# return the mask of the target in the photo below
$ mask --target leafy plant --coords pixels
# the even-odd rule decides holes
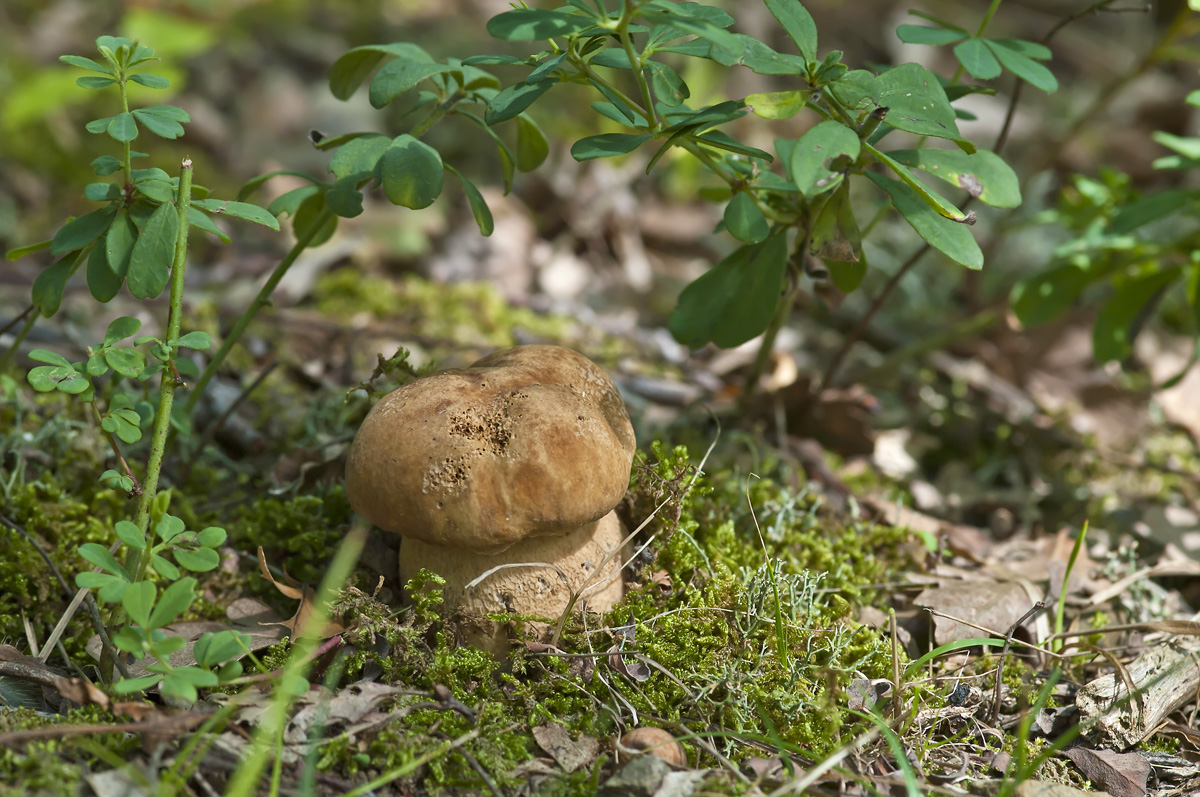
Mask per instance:
[[[386,58],[370,85],[370,100],[377,108],[424,84],[434,89],[420,92],[415,107],[428,113],[409,136],[339,138],[334,184],[327,189],[327,205],[336,212],[357,210],[359,200],[342,189],[374,177],[392,201],[418,208],[433,200],[441,187],[437,148],[416,141],[442,113],[457,113],[475,121],[498,142],[507,189],[514,169],[532,167],[544,157],[544,146],[526,110],[562,85],[581,84],[597,94],[591,109],[624,132],[604,132],[575,141],[570,152],[579,161],[626,155],[654,142],[657,148],[646,164],[648,173],[673,149],[695,158],[720,184],[703,190],[706,198],[726,203],[721,227],[733,237],[737,248],[684,290],[669,323],[674,337],[693,348],[710,342],[731,348],[766,332],[764,355],[797,295],[800,276],[826,273],[841,292],[857,289],[868,267],[862,249],[863,228],[851,199],[851,183],[866,178],[931,247],[970,269],[982,267],[982,252],[968,228],[976,219],[929,187],[917,172],[967,191],[969,197],[999,207],[1014,207],[1022,201],[1016,176],[998,155],[978,148],[959,133],[952,101],[983,88],[957,85],[964,69],[981,80],[998,76],[1002,67],[1048,92],[1056,87],[1053,77],[1041,64],[1049,50],[1027,41],[983,38],[1000,2],[993,2],[976,34],[927,16],[939,27],[903,26],[902,39],[932,43],[956,43],[963,66],[954,78],[944,81],[914,62],[875,72],[845,66],[840,50],[819,55],[816,24],[799,0],[764,0],[799,54],[777,52],[754,37],[729,31],[735,18],[719,8],[692,2],[625,0],[612,9],[603,0],[576,0],[554,10],[519,8],[499,14],[487,23],[489,34],[506,41],[545,40],[546,47],[528,56],[480,55],[438,62],[411,42],[354,49],[335,64],[330,82],[334,95],[345,98]],[[795,80],[797,87],[694,107],[681,71],[690,58]],[[805,111],[817,122],[801,137],[776,139],[773,154],[739,141],[725,128],[750,112],[769,120],[789,119]],[[956,148],[883,148],[883,140],[895,131],[948,142]],[[522,66],[530,69],[523,80],[500,89],[480,66]],[[489,127],[512,118],[518,121],[517,157]],[[468,197],[484,232],[490,231],[490,215],[478,194],[468,186]],[[457,103],[464,99],[484,104],[482,116],[462,110]],[[319,189],[307,188],[288,202],[311,201]]]
[[[1104,296],[1093,327],[1093,356],[1099,363],[1129,358],[1139,331],[1175,288],[1183,288],[1191,334],[1200,339],[1200,188],[1174,188],[1142,196],[1133,189],[1127,176],[1106,169],[1096,178],[1074,174],[1057,207],[1040,215],[1038,222],[1060,225],[1072,235],[1055,249],[1046,265],[1017,285],[1012,294],[1012,309],[1021,323],[1031,326],[1047,323],[1061,316],[1089,291]],[[1156,132],[1153,139],[1173,153],[1153,162],[1156,170],[1185,171],[1200,168],[1200,138]],[[1200,90],[1191,92],[1185,102],[1200,108]],[[1190,363],[1164,386],[1180,380],[1197,358],[1195,353]]]
[[[381,109],[425,81],[431,89],[422,91],[410,112],[423,116],[406,132],[393,136],[370,132],[353,132],[326,138],[314,137],[317,149],[334,152],[329,164],[330,179],[287,170],[262,175],[245,184],[238,198],[246,198],[272,178],[283,174],[301,178],[310,183],[280,195],[266,209],[273,216],[289,216],[297,241],[270,276],[250,306],[236,322],[198,380],[186,406],[191,409],[257,313],[269,303],[271,294],[303,250],[325,243],[335,232],[339,219],[361,215],[365,191],[378,187],[394,205],[415,209],[427,208],[443,193],[446,173],[459,179],[481,233],[489,236],[495,227],[492,215],[479,189],[458,168],[444,161],[438,150],[421,140],[437,123],[450,116],[464,118],[479,126],[497,145],[506,192],[512,189],[515,172],[536,169],[549,153],[549,142],[531,116],[515,112],[503,119],[516,118],[517,127],[515,151],[490,126],[502,120],[479,115],[498,94],[499,79],[483,69],[452,58],[441,65],[415,43],[358,46],[340,57],[331,68],[330,91],[340,99],[348,99],[382,62],[386,62],[370,81],[369,94],[371,105]]]
[[[139,497],[134,519],[117,521],[113,532],[126,551],[123,563],[105,546],[89,542],[78,549],[81,556],[103,572],[81,572],[75,581],[81,588],[95,588],[100,599],[116,606],[109,622],[115,647],[137,659],[154,657],[147,676],[120,681],[117,692],[137,692],[158,683],[164,694],[195,701],[197,687],[212,686],[241,674],[241,665],[231,661],[246,651],[246,636],[232,631],[204,635],[195,646],[197,666],[173,667],[168,658],[186,643],[166,631],[196,600],[196,579],[182,576],[180,568],[199,573],[216,568],[225,531],[217,526],[190,533],[179,519],[166,513],[169,493],[158,493],[157,486],[171,426],[175,391],[190,368],[180,349],[206,350],[211,343],[206,332],[181,332],[184,273],[190,227],[230,240],[211,218],[219,213],[279,229],[277,221],[266,210],[248,203],[213,199],[202,186],[193,185],[191,160],[184,160],[177,178],[156,167],[133,169],[133,160],[148,157],[130,147],[143,130],[168,140],[181,136],[189,115],[177,106],[161,105],[130,109],[127,89],[130,82],[153,88],[167,88],[167,79],[143,69],[157,58],[150,47],[120,37],[102,36],[95,41],[102,61],[68,54],[60,60],[95,74],[78,78],[78,86],[93,90],[118,89],[121,113],[88,122],[87,131],[108,136],[120,144],[120,157],[104,155],[91,162],[98,176],[117,175],[117,180],[88,184],[84,197],[104,205],[64,224],[52,239],[9,252],[9,259],[46,249],[60,258],[41,273],[33,285],[33,305],[43,317],[58,312],[67,281],[85,263],[88,288],[97,302],[110,302],[124,286],[136,299],[154,299],[170,286],[169,313],[164,337],[139,336],[131,346],[119,344],[138,333],[142,322],[126,315],[111,321],[101,343],[88,347],[86,361],[73,362],[54,352],[37,348],[30,357],[45,364],[32,369],[27,378],[34,390],[76,395],[90,407],[121,468],[106,470],[99,479]],[[121,447],[139,443],[148,424],[152,429],[144,478],[139,482]],[[160,387],[156,406],[135,393],[157,376]],[[115,390],[123,380],[134,384],[134,394]],[[152,516],[157,518],[153,543],[147,534]],[[161,594],[149,571],[166,584]],[[106,670],[111,673],[114,651],[109,650]],[[108,386],[96,382],[112,373]],[[31,313],[26,332],[38,315]]]

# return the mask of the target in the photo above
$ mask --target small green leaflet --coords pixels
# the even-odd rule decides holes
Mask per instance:
[[[251,203],[209,198],[200,200],[193,200],[192,204],[215,214],[220,214],[259,224],[279,231],[279,224],[277,219],[265,209]]]
[[[149,299],[159,295],[168,282],[173,261],[179,222],[178,212],[172,204],[162,204],[154,211],[132,250],[127,277],[127,281],[131,294],[140,299]]]
[[[710,342],[725,348],[737,346],[762,333],[772,318],[779,302],[786,269],[787,253],[786,234],[777,233],[761,243],[740,247],[684,289],[670,318],[669,328],[675,339],[693,349]]]

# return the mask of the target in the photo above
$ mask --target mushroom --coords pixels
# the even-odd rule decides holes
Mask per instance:
[[[444,577],[444,608],[457,614],[465,641],[499,654],[508,648],[504,628],[486,618],[486,613],[509,612],[556,618],[566,610],[574,593],[583,596],[577,605],[604,612],[623,597],[619,558],[611,555],[622,543],[622,527],[612,511],[627,489],[636,440],[618,389],[599,366],[572,350],[550,345],[527,345],[496,351],[466,368],[446,371],[405,384],[381,399],[366,417],[351,446],[346,467],[346,490],[352,508],[377,527],[403,535],[399,560],[401,581],[406,582],[425,568]]]
[[[683,748],[672,734],[660,728],[646,726],[633,729],[622,736],[616,741],[617,763],[623,764],[644,754],[654,755],[676,768],[687,768],[687,757]]]

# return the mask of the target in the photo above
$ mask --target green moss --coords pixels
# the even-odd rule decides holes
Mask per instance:
[[[76,795],[84,776],[95,768],[107,768],[115,760],[126,759],[140,749],[140,740],[136,735],[115,732],[83,736],[66,735],[60,738],[29,743],[23,750],[0,746],[0,794]],[[58,726],[68,726],[111,722],[111,717],[94,705],[72,710],[61,716],[49,716],[25,709],[0,712],[0,733]]]
[[[511,306],[489,283],[438,284],[413,275],[395,279],[370,276],[351,269],[341,269],[322,276],[315,291],[319,298],[318,311],[332,316],[347,319],[364,312],[398,325],[418,330],[421,338],[475,346],[498,347],[515,345],[517,329],[539,339],[560,340],[571,323],[566,318],[541,315],[530,310]]]
[[[242,550],[253,551],[262,546],[268,562],[286,566],[288,574],[299,581],[313,583],[319,580],[341,541],[351,517],[351,511],[343,488],[339,485],[329,488],[321,495],[304,495],[287,498],[265,497],[242,506],[237,517],[227,522],[226,529],[232,544]]]

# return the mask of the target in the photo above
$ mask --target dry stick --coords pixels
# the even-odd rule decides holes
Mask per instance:
[[[1046,602],[1038,600],[1034,606],[1012,625],[1005,636],[1005,643],[1001,652],[995,679],[995,685],[993,702],[991,714],[991,722],[994,723],[998,720],[1000,708],[1002,680],[1004,665],[1007,656],[1016,630],[1027,621],[1046,608]]]
[[[5,334],[34,311],[36,305],[30,304],[23,312],[16,316],[10,321],[2,327],[0,327],[0,335]]]
[[[0,371],[6,370],[9,363],[34,326],[40,314],[36,313],[29,315],[13,343],[0,359]],[[32,304],[30,309],[33,309]]]

